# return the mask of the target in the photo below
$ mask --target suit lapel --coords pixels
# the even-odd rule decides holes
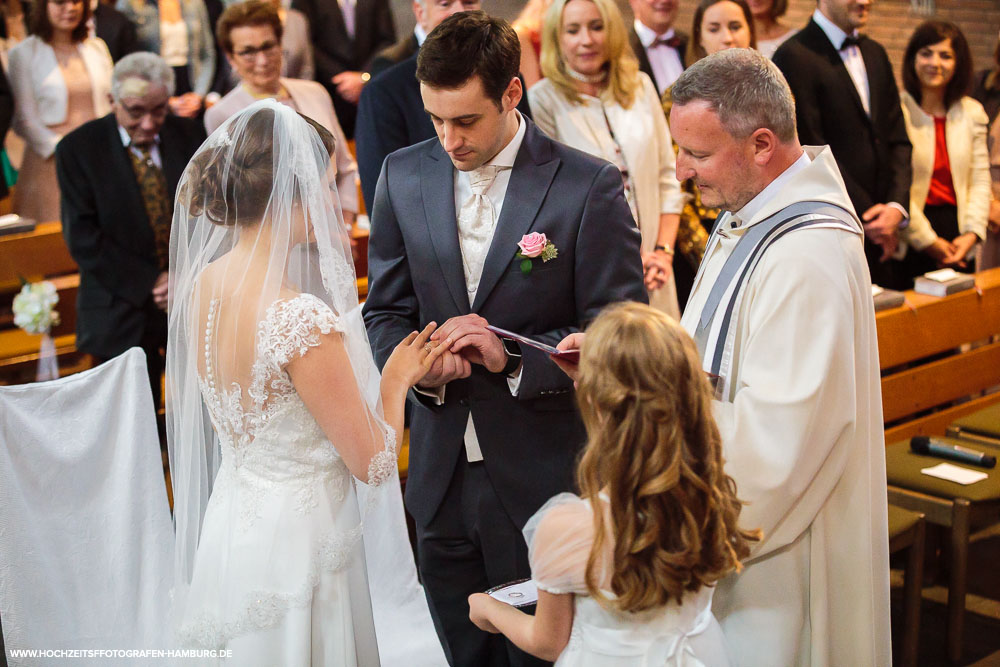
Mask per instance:
[[[812,18],[804,31],[808,29],[808,37],[813,46],[813,50],[824,56],[836,72],[842,87],[854,102],[857,110],[861,116],[870,122],[868,115],[865,111],[863,104],[854,82],[839,52],[819,25]]]
[[[862,37],[859,47],[865,67],[867,77],[869,86],[869,100],[870,116],[872,119],[877,118],[880,111],[881,97],[879,93],[887,83],[881,80],[880,73],[880,69],[876,60],[876,50],[873,43],[869,39]],[[895,81],[887,85],[895,85]]]
[[[165,122],[160,134],[161,140],[159,145],[162,168],[166,181],[168,195],[172,202],[175,198],[177,185],[187,164],[178,150],[183,144],[178,136],[174,141],[173,127],[169,122]]]
[[[649,61],[648,57],[639,37],[633,26],[629,26],[629,36],[630,44],[635,55],[639,62],[640,71],[646,73],[656,86],[656,80]]]
[[[460,314],[468,314],[470,310],[459,241],[454,194],[454,167],[438,141],[421,155],[420,187],[428,233],[446,284]]]
[[[472,309],[476,313],[510,266],[518,249],[517,244],[531,228],[550,186],[559,165],[559,160],[551,158],[546,140],[540,137],[534,125],[525,119],[528,124],[524,138],[513,167],[501,212],[485,262],[479,286]]]

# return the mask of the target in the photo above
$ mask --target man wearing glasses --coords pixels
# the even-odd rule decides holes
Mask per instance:
[[[155,405],[159,406],[165,347],[169,240],[175,190],[185,166],[206,136],[199,122],[168,115],[168,101],[174,90],[174,72],[158,55],[142,51],[125,57],[113,68],[111,89],[112,113],[84,124],[64,137],[56,148],[56,169],[61,192],[61,209],[64,237],[80,272],[75,346],[101,363],[136,345],[145,349]]]
[[[220,16],[216,29],[219,44],[240,83],[205,113],[205,128],[210,135],[229,118],[261,98],[272,98],[323,125],[336,138],[336,148],[330,160],[336,170],[336,180],[345,224],[352,227],[358,210],[357,166],[347,146],[347,141],[337,117],[329,94],[321,84],[313,81],[281,77],[283,56],[282,49],[283,26],[276,7],[267,0],[250,0],[230,5]]]

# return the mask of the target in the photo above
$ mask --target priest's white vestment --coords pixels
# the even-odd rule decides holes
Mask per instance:
[[[736,480],[738,496],[747,503],[739,519],[742,528],[762,528],[765,539],[755,546],[743,570],[719,583],[713,608],[740,666],[882,667],[891,664],[886,483],[877,340],[869,276],[858,222],[856,231],[821,225],[789,232],[772,242],[738,290],[721,371],[728,392],[715,402],[715,414],[722,436],[727,473]],[[829,147],[805,147],[805,154],[740,211],[722,216],[700,269],[681,324],[694,335],[711,289],[740,238],[754,225],[798,201],[818,201],[841,206],[857,219]]]

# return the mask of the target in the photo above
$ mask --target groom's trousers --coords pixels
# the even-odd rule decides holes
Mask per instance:
[[[502,636],[482,632],[469,619],[468,595],[511,581],[531,577],[523,533],[503,508],[482,462],[469,463],[462,452],[445,495],[436,514],[426,526],[417,525],[418,565],[434,622],[452,667],[539,667],[550,664],[521,652]]]

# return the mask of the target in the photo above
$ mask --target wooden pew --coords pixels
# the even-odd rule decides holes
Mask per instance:
[[[896,442],[917,435],[943,435],[947,427],[954,419],[1000,401],[1000,341],[992,340],[1000,335],[1000,269],[993,269],[976,275],[977,289],[939,298],[906,292],[906,304],[876,314],[886,443]]]
[[[62,236],[61,222],[39,223],[33,232],[0,236],[0,291],[19,290],[21,276],[30,282],[47,277],[77,272],[77,266],[70,255]]]

